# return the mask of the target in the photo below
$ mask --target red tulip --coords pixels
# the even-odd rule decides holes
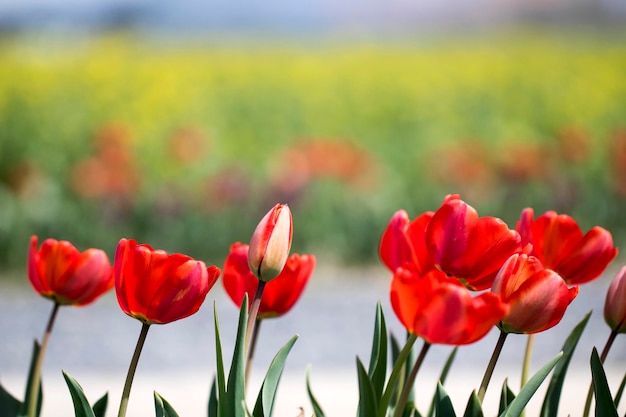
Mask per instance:
[[[413,264],[417,269],[419,273],[425,272],[432,268],[433,264],[427,249],[425,237],[428,224],[433,215],[432,211],[424,213],[411,222],[406,211],[401,210],[396,212],[382,235],[379,247],[379,254],[384,264],[393,272],[398,268],[408,263]]]
[[[455,279],[448,278],[444,272],[434,269],[423,275],[418,274],[412,265],[396,269],[391,286],[391,303],[394,311],[401,322],[408,331],[423,338],[430,343],[460,345],[472,343],[484,337],[508,312],[508,307],[497,295],[487,292],[473,297],[468,289],[462,285]]]
[[[531,254],[539,259],[545,267],[556,271],[570,285],[576,285],[586,283],[598,278],[617,254],[618,250],[614,247],[611,233],[602,227],[596,226],[592,228],[584,235],[575,220],[567,215],[549,211],[535,219],[533,209],[529,207],[522,212],[517,228],[522,238],[522,244],[532,244]]]
[[[570,289],[562,278],[555,272],[545,268],[537,258],[523,254],[515,254],[510,257],[499,272],[493,284],[492,292],[500,296],[510,307],[510,311],[502,320],[500,325],[503,331],[510,333],[537,333],[549,329],[560,322],[568,306],[578,293],[578,286]]]
[[[183,254],[169,254],[161,250],[153,250],[149,245],[139,244],[134,240],[121,239],[116,250],[114,265],[116,293],[119,305],[126,314],[137,319],[146,324],[164,324],[190,316],[198,311],[207,294],[220,275],[220,269],[215,266],[208,267],[201,261],[197,261]]]
[[[257,226],[251,238],[249,248],[248,259],[250,268],[258,279],[267,282],[279,275],[285,265],[288,258],[292,240],[292,220],[291,213],[287,205],[277,204],[264,216]]]
[[[611,283],[607,293],[604,309],[604,317],[606,322],[613,331],[619,333],[626,333],[626,265],[619,270],[619,271]]]
[[[289,257],[283,270],[277,277],[266,284],[262,296],[258,314],[258,319],[277,317],[286,313],[293,307],[300,297],[314,269],[316,258],[312,255],[302,255],[294,254]],[[223,272],[223,284],[227,293],[236,305],[240,306],[247,292],[250,305],[257,289],[259,281],[251,271],[248,265],[248,245],[237,242],[231,246],[230,252],[225,261]]]
[[[54,239],[46,239],[37,251],[38,236],[32,236],[30,242],[27,271],[29,280],[35,291],[41,295],[61,305],[71,305],[82,306],[91,303],[113,287],[114,280],[112,267],[105,252],[98,249],[88,249],[81,253],[68,241],[58,241]]]

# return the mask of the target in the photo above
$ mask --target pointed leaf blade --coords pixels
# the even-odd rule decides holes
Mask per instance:
[[[458,347],[455,347],[451,352],[446,361],[440,375],[439,380],[443,387],[447,378],[449,372],[456,356],[457,350],[458,352]],[[428,417],[432,417],[434,413],[435,407],[435,401],[436,397],[434,394],[427,414]]]
[[[245,369],[246,365],[245,350],[246,329],[248,317],[248,299],[246,294],[242,302],[240,310],[237,334],[233,355],[226,388],[227,393],[226,410],[222,415],[236,417],[245,417],[245,407],[241,407],[245,402]],[[220,398],[220,404],[223,399]]]
[[[558,415],[558,410],[561,393],[568,367],[576,347],[591,315],[590,311],[583,319],[572,331],[565,341],[562,349],[563,353],[563,358],[557,365],[554,370],[547,389],[542,406],[540,416],[543,417],[550,417]]]
[[[358,404],[358,417],[376,417],[377,404],[374,387],[368,375],[368,374],[359,358],[357,356],[356,360],[358,380],[359,403]]]
[[[296,334],[281,348],[272,361],[264,378],[255,406],[254,415],[257,416],[270,417],[272,414],[273,406],[281,375],[284,368],[285,362],[290,351],[298,338]]]
[[[377,303],[376,311],[374,331],[368,374],[371,381],[377,398],[381,398],[384,388],[387,369],[387,330],[381,303]]]
[[[322,409],[314,395],[311,388],[310,383],[310,367],[311,366],[307,367],[305,379],[306,379],[306,384],[307,394],[311,403],[314,413],[314,417],[326,417]]]
[[[559,352],[556,356],[536,372],[524,386],[520,391],[518,395],[510,404],[504,412],[499,415],[502,417],[518,417],[522,414],[524,409],[534,394],[550,372],[562,358],[563,352]]]
[[[508,385],[508,379],[505,379],[502,387],[500,399],[499,404],[499,409],[498,413],[501,414],[511,403],[515,399],[515,395]]]
[[[22,404],[23,403],[14,397],[0,384],[0,417],[17,417],[19,414]]]
[[[95,417],[105,417],[106,411],[108,404],[108,393],[105,393],[103,397],[96,401],[92,407]]]
[[[484,417],[481,403],[476,394],[475,389],[471,394],[463,417]]]
[[[609,388],[604,369],[597,352],[595,346],[592,351],[591,360],[592,380],[595,398],[595,415],[605,417],[618,417],[617,411]]]
[[[436,398],[436,403],[435,412],[437,417],[454,417],[456,416],[451,400],[449,396],[443,387],[440,382],[437,383]]]
[[[75,417],[95,417],[94,412],[89,403],[86,397],[82,388],[75,379],[65,372],[62,373],[64,377],[72,398],[73,403],[75,412]]]
[[[179,417],[177,413],[171,405],[159,394],[154,390],[154,397],[156,416],[159,417]]]

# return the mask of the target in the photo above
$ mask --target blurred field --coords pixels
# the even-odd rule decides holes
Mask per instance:
[[[139,39],[127,34],[72,39],[37,36],[0,39],[0,269],[24,265],[28,238],[33,234],[71,240],[81,249],[95,245],[112,254],[119,238],[128,237],[171,251],[179,251],[220,265],[232,242],[247,241],[259,218],[276,202],[289,202],[294,215],[294,251],[314,253],[342,263],[377,262],[376,248],[380,234],[393,212],[404,207],[413,217],[425,210],[436,209],[446,194],[459,193],[483,215],[500,216],[513,226],[522,208],[532,205],[538,213],[551,209],[574,215],[585,229],[597,224],[611,229],[618,244],[626,241],[626,34],[526,32],[398,42],[205,42],[185,40]]]

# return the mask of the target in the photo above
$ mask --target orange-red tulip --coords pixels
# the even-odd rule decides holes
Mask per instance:
[[[293,254],[288,259],[285,266],[279,276],[267,283],[263,292],[258,314],[258,319],[277,317],[287,313],[295,304],[303,292],[314,269],[316,258],[312,255],[303,255]],[[248,266],[248,245],[237,242],[231,246],[230,252],[225,261],[223,269],[223,284],[227,293],[236,305],[240,306],[246,292],[251,305],[259,282]]]
[[[410,222],[407,212],[403,210],[399,210],[394,215],[382,235],[379,247],[379,254],[384,264],[393,272],[398,268],[408,263],[413,264],[417,269],[419,273],[423,273],[434,267],[427,249],[425,237],[428,224],[433,215],[433,212],[426,212]]]
[[[611,283],[607,293],[604,309],[604,319],[612,330],[618,333],[626,333],[626,265],[619,270],[619,271]]]
[[[573,218],[567,215],[549,211],[535,219],[533,208],[526,208],[522,213],[516,228],[522,237],[522,244],[532,244],[532,250],[530,254],[538,258],[544,266],[557,272],[570,285],[583,284],[598,278],[617,254],[618,250],[614,247],[611,233],[602,227],[596,226],[591,228],[584,236],[579,226]]]
[[[460,345],[472,343],[484,337],[508,312],[508,306],[495,294],[488,292],[473,297],[468,289],[457,280],[448,278],[441,270],[433,269],[424,275],[419,275],[413,265],[396,269],[391,286],[391,303],[394,311],[401,322],[408,331],[423,338],[430,343]]]
[[[288,257],[292,241],[292,217],[289,208],[286,204],[277,204],[264,216],[257,226],[251,238],[248,255],[249,267],[258,279],[267,282],[278,276],[284,267]]]
[[[29,281],[36,292],[45,297],[61,305],[72,305],[81,306],[91,303],[114,286],[113,271],[105,251],[97,249],[88,249],[81,253],[68,241],[58,241],[54,239],[46,239],[38,250],[37,246],[38,240],[37,236],[32,236],[30,242],[27,270]]]
[[[169,254],[161,250],[153,250],[149,245],[139,244],[134,240],[121,239],[116,250],[114,263],[116,292],[119,305],[126,314],[137,319],[146,324],[164,324],[190,316],[198,311],[207,294],[220,275],[220,269],[215,266],[206,267],[204,262],[195,260],[183,254]]]
[[[436,211],[428,225],[427,229],[426,240],[434,262],[437,267],[449,275],[461,280],[471,289],[480,290],[490,288],[497,273],[506,260],[513,254],[521,251],[520,236],[516,231],[510,229],[501,219],[493,217],[479,217],[475,209],[460,199],[458,195],[451,195],[446,197],[442,206]]]
[[[512,230],[500,219],[493,217],[479,217],[475,209],[461,200],[458,195],[448,195],[441,206],[435,213],[427,212],[410,222],[407,213],[401,210],[395,213],[382,236],[378,253],[385,264],[392,272],[408,263],[413,264],[419,274],[424,274],[434,267],[459,280],[471,289],[480,290],[489,288],[502,264],[513,254],[521,251],[520,236],[516,231]]]
[[[578,286],[568,289],[567,283],[555,272],[545,268],[537,258],[523,254],[515,254],[504,264],[493,283],[492,292],[500,296],[510,307],[510,311],[502,320],[500,326],[506,333],[537,333],[549,329],[560,322],[568,306],[578,293]]]

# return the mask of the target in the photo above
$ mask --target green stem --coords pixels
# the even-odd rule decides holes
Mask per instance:
[[[407,401],[412,389],[418,372],[431,345],[429,342],[425,342],[411,371],[407,378],[402,390],[401,394],[396,405],[394,413],[394,417],[399,417],[404,414],[404,410],[406,406]]]
[[[135,373],[140,355],[150,326],[150,324],[143,323],[137,343],[131,361],[124,386],[118,414],[118,417],[124,417],[126,414],[131,388]]]
[[[528,380],[529,375],[530,365],[534,343],[535,335],[534,333],[527,336],[527,341],[523,361],[522,367],[521,378],[520,389],[524,387]],[[525,417],[525,410],[523,410],[519,417]]]
[[[482,405],[488,385],[503,347],[508,334],[501,330],[500,335],[493,352],[489,363],[486,369],[485,373],[481,382],[477,396]]]
[[[248,347],[250,342],[250,338],[253,332],[261,301],[262,296],[266,283],[266,282],[259,280],[259,284],[258,284],[252,304],[250,310],[248,318],[247,325],[245,340],[245,351],[248,352]],[[248,354],[246,353],[246,358]]]
[[[617,326],[616,329],[612,330],[602,351],[600,358],[602,364],[603,364],[614,341],[618,333],[616,330],[621,326]],[[593,383],[591,383],[588,391],[586,399],[583,413],[583,417],[588,417],[590,412],[592,398],[593,396]]]
[[[253,360],[258,338],[258,333],[259,335],[262,320],[255,320],[255,325],[254,323],[252,338],[250,344],[247,360],[245,372],[245,383],[247,387],[249,378],[252,366]]]
[[[41,377],[45,354],[46,352],[50,337],[60,304],[55,302],[52,310],[43,336],[42,341],[37,357],[32,378],[31,388],[27,395],[26,401],[28,405],[27,412],[27,417],[35,417],[36,415],[37,404],[41,385]]]

